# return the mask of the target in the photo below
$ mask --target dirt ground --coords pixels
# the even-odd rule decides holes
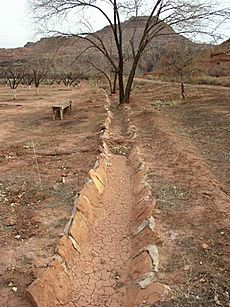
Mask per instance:
[[[152,306],[182,307],[199,306],[229,306],[229,193],[230,189],[229,174],[229,125],[230,109],[229,105],[230,89],[222,87],[186,85],[187,99],[182,103],[178,92],[179,84],[137,80],[134,86],[130,109],[130,122],[138,127],[136,142],[140,147],[149,168],[149,180],[153,193],[157,199],[157,208],[155,216],[159,233],[158,240],[160,263],[158,278],[160,282],[169,285],[172,290],[172,297],[170,301]],[[102,122],[105,117],[104,94],[83,84],[79,89],[70,89],[43,87],[37,97],[26,88],[19,89],[17,102],[12,101],[7,88],[0,88],[0,203],[1,207],[0,224],[0,304],[5,307],[25,307],[30,306],[24,297],[24,290],[49,263],[54,253],[54,247],[64,228],[72,209],[74,199],[86,179],[88,170],[93,166],[97,155]],[[104,293],[98,280],[91,278],[92,284],[90,288],[83,268],[75,272],[80,275],[76,282],[76,292],[73,291],[72,306],[77,306],[80,300],[81,307],[90,303],[99,306],[123,306],[125,297],[117,298],[119,293],[112,289],[116,283],[113,275],[102,277],[105,282],[110,282],[111,293]],[[109,239],[111,224],[109,218],[105,227],[102,220],[95,229],[93,240],[94,245],[98,236],[102,243],[100,260],[95,253],[81,257],[91,266],[95,263],[95,267],[103,270],[105,265],[113,265],[115,274],[116,263],[111,257],[105,261],[100,261],[108,251],[122,254],[119,250],[119,224],[113,225],[114,241]],[[51,104],[67,99],[73,99],[73,111],[65,117],[64,121],[52,121]],[[120,207],[115,208],[109,216],[114,223],[118,215],[124,225],[128,213],[122,212],[123,203],[121,195],[120,187],[113,190],[112,185],[108,197],[110,207],[114,208],[113,201],[120,197]],[[116,142],[111,141],[110,146],[115,154],[127,155],[133,141],[124,145],[122,140],[116,135]],[[115,113],[114,123],[122,121],[121,110]],[[125,268],[126,254],[120,266]],[[80,297],[77,282],[82,283]],[[124,121],[121,128],[121,135],[126,128]],[[95,285],[97,289],[96,300],[93,296]],[[119,178],[120,174],[117,179],[120,183],[128,178]],[[118,165],[126,168],[119,160]]]
[[[1,208],[0,225],[0,306],[23,307],[30,306],[24,297],[24,292],[26,288],[47,265],[54,254],[54,249],[57,241],[63,232],[66,223],[71,213],[74,199],[84,183],[89,170],[94,164],[98,153],[99,137],[101,133],[101,126],[106,114],[104,107],[105,99],[103,92],[99,92],[94,88],[82,84],[80,88],[73,89],[69,88],[53,88],[46,86],[41,87],[37,96],[34,91],[24,87],[19,88],[17,100],[13,101],[8,88],[0,87],[0,204]],[[63,121],[52,119],[51,107],[53,103],[62,102],[70,98],[73,102],[72,112],[65,115]]]
[[[229,201],[230,183],[229,179],[230,161],[230,135],[229,131],[230,115],[230,89],[221,87],[186,85],[186,100],[182,103],[179,98],[179,85],[175,83],[168,83],[137,80],[133,90],[133,95],[131,103],[131,123],[138,127],[138,134],[136,141],[139,145],[149,168],[149,179],[153,192],[157,199],[157,207],[156,218],[161,230],[160,266],[159,280],[163,283],[169,285],[173,293],[172,299],[166,303],[158,304],[153,306],[176,306],[180,307],[195,306],[230,306],[229,291],[229,256],[230,252],[229,243]]]

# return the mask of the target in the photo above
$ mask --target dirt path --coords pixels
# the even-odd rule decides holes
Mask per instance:
[[[101,213],[94,227],[90,230],[88,241],[88,247],[81,253],[79,261],[74,268],[75,278],[74,287],[72,295],[72,306],[100,306],[117,307],[126,306],[127,302],[126,297],[126,287],[128,280],[128,262],[131,252],[131,246],[129,238],[132,229],[131,218],[132,207],[134,200],[132,193],[131,169],[125,156],[111,154],[111,164],[108,172],[109,176],[106,188],[102,196],[101,209]],[[119,122],[115,121],[112,132],[112,137],[120,136],[120,128]]]

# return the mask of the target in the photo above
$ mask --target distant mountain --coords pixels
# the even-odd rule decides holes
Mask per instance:
[[[16,61],[25,61],[32,57],[38,57],[42,55],[53,56],[56,60],[56,65],[62,64],[66,62],[70,62],[68,59],[76,57],[80,52],[89,46],[88,42],[73,36],[66,37],[58,36],[56,37],[49,37],[40,39],[39,41],[34,43],[28,42],[23,48],[7,49],[0,49],[0,66],[6,65],[8,63],[13,63]],[[160,36],[155,37],[151,43],[151,46],[142,57],[139,64],[137,72],[141,73],[146,72],[150,72],[154,70],[158,61],[162,55],[175,44],[179,44],[188,41],[191,43],[188,39],[176,33],[173,28],[165,24]],[[123,23],[122,24],[123,32],[124,50],[128,50],[130,46],[130,40],[132,37],[132,33],[134,33],[133,40],[135,49],[138,45],[143,32],[147,17],[147,16],[137,18],[133,17]],[[94,33],[94,35],[100,37],[109,50],[110,54],[114,56],[115,60],[117,55],[116,51],[116,47],[112,37],[112,31],[110,26],[107,26]],[[99,56],[97,49],[91,49],[87,52],[95,62],[99,62]],[[228,41],[220,45],[220,50],[229,48],[230,43]],[[218,57],[215,52],[211,55],[209,51],[208,52],[212,61]],[[130,67],[130,62],[128,59],[126,63],[126,68]],[[228,55],[221,54],[221,60],[225,55],[228,59]],[[210,51],[210,46],[206,48]]]

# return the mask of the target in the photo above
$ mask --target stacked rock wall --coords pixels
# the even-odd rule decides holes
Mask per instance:
[[[134,228],[131,238],[132,242],[132,258],[130,266],[130,270],[133,286],[128,291],[128,300],[131,302],[130,307],[137,306],[148,306],[157,302],[163,301],[169,298],[170,291],[169,287],[158,282],[159,254],[158,243],[162,244],[162,239],[157,230],[157,224],[154,216],[156,204],[156,200],[152,193],[151,187],[148,181],[148,170],[139,146],[134,145],[129,156],[130,163],[133,169],[133,189],[135,197],[135,202],[132,215]],[[134,123],[131,121],[129,116],[131,109],[130,107],[125,107],[124,110],[126,117],[127,130],[129,138],[133,140],[134,144],[138,142],[138,130]]]
[[[158,282],[157,274],[159,263],[159,255],[156,237],[157,237],[156,228],[156,223],[154,217],[154,211],[156,204],[156,199],[152,196],[151,187],[148,182],[148,174],[146,165],[142,157],[138,146],[134,146],[129,157],[133,170],[133,188],[135,196],[135,204],[134,204],[132,217],[134,226],[131,239],[132,249],[132,258],[130,266],[130,273],[132,277],[132,286],[128,291],[128,301],[130,301],[130,307],[138,306],[143,303],[143,306],[164,300],[168,297],[169,291],[168,287]]]

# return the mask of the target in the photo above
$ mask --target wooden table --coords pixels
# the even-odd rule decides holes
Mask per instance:
[[[64,119],[64,113],[67,111],[72,109],[72,102],[71,100],[69,101],[58,104],[52,106],[53,118],[55,120],[57,116],[62,120]]]

